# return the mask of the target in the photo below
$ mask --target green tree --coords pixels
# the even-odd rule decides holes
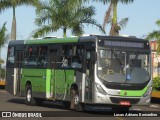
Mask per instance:
[[[11,38],[12,40],[16,40],[16,12],[15,11],[17,6],[25,5],[32,6],[37,6],[39,2],[39,0],[0,0],[0,12],[1,12],[9,8],[12,8],[13,10],[13,18],[12,23],[11,34]]]
[[[126,4],[131,3],[135,0],[94,0],[92,1],[104,2],[102,3],[106,4],[110,3],[109,7],[105,14],[103,25],[103,29],[105,29],[107,23],[111,23],[111,27],[109,35],[114,36],[118,36],[119,34],[119,30],[120,32],[121,28],[124,28],[126,25],[128,21],[128,18],[125,18],[120,21],[121,22],[116,22],[118,21],[117,18],[117,7],[119,2],[123,3],[121,4]]]
[[[152,32],[147,35],[146,39],[151,40],[156,40],[158,44],[157,53],[160,54],[160,30],[153,30]],[[160,29],[160,20],[158,20],[157,19],[156,24]]]
[[[2,27],[0,29],[0,48],[4,46],[3,45],[7,42],[9,35],[5,32],[7,32],[7,30],[5,26],[6,26],[6,23],[4,23]]]
[[[0,57],[0,65],[4,63],[4,62]]]
[[[4,68],[0,68],[0,78],[5,78],[5,69]]]
[[[33,37],[37,37],[42,36],[49,33],[54,32],[60,29],[63,29],[63,37],[67,37],[66,32],[69,28],[71,30],[72,34],[79,36],[83,34],[84,32],[84,24],[90,25],[89,24],[97,26],[100,30],[100,31],[104,32],[104,31],[101,25],[97,23],[95,19],[93,19],[93,17],[95,14],[95,8],[92,6],[87,7],[83,6],[82,1],[80,0],[49,0],[51,1],[41,2],[41,3],[37,9],[37,17],[35,21],[36,25],[40,26],[38,27],[41,27],[34,31],[34,33]]]
[[[7,30],[5,26],[6,24],[5,22],[2,27],[0,29],[0,68],[1,70],[1,64],[5,63],[4,62],[1,58],[1,47],[3,47],[3,45],[7,42],[9,35],[7,34]],[[0,71],[0,72],[1,72],[2,71]]]

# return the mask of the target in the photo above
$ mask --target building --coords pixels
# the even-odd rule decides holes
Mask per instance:
[[[152,53],[152,62],[153,72],[152,70],[153,74],[153,78],[159,76],[160,76],[160,55],[157,54],[157,52],[158,44],[156,40],[152,41],[150,41],[150,45]]]

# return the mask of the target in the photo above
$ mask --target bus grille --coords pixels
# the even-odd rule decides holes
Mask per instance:
[[[138,103],[140,99],[138,98],[122,98],[110,97],[110,100],[114,103],[118,104],[122,101],[129,101],[131,105],[132,104],[137,104]]]

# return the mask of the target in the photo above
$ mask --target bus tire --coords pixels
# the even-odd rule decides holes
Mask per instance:
[[[70,108],[71,110],[80,111],[78,112],[83,111],[83,107],[81,103],[79,101],[78,89],[76,89],[73,85],[70,90]]]
[[[70,101],[63,101],[63,105],[68,109],[70,108]]]
[[[31,85],[26,85],[26,90],[25,99],[25,103],[28,105],[32,105],[30,106],[36,105],[36,102],[34,97],[33,99],[32,93],[32,89]]]
[[[41,106],[43,104],[44,100],[40,98],[35,98],[35,101],[37,105]]]

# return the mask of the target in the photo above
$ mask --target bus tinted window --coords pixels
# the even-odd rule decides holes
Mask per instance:
[[[45,46],[26,46],[24,59],[23,64],[24,66],[29,67],[47,67],[47,47]]]
[[[13,47],[9,47],[8,50],[8,55],[7,62],[7,66],[12,67],[14,67],[15,59],[15,48]]]
[[[38,67],[47,67],[48,60],[47,59],[47,47],[45,46],[40,46],[38,49],[38,56],[37,60],[38,64]]]
[[[63,48],[62,49],[57,51],[57,59],[56,57],[57,61],[56,59],[57,67],[60,68],[82,68],[82,56],[84,53],[84,47],[81,45],[65,45],[61,47]]]

